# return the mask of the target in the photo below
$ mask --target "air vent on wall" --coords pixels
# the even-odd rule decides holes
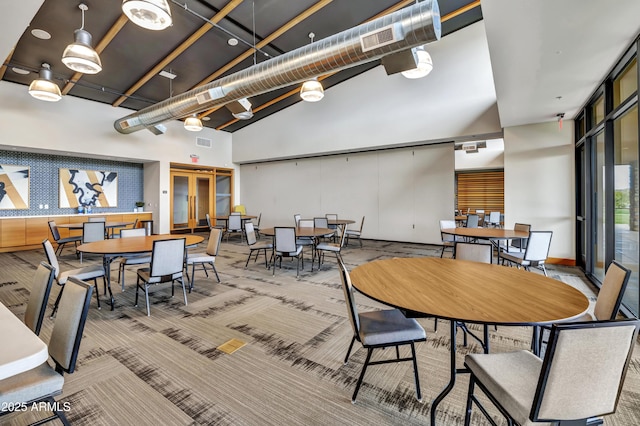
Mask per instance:
[[[363,53],[404,39],[404,35],[402,33],[402,27],[399,25],[392,24],[375,31],[360,36],[360,41]]]
[[[200,147],[211,148],[212,146],[212,140],[210,139],[198,137],[196,139],[196,146]]]

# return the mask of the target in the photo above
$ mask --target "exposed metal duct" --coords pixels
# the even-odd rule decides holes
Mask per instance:
[[[115,130],[126,134],[150,127],[169,120],[182,118],[218,106],[302,82],[315,77],[349,68],[372,61],[397,52],[438,40],[441,32],[439,8],[436,0],[426,0],[409,7],[310,44],[186,92],[140,110],[114,122]]]

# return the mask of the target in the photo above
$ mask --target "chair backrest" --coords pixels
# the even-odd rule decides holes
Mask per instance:
[[[229,216],[228,221],[228,230],[237,231],[242,229],[242,220],[241,215],[233,215],[233,214]]]
[[[246,215],[246,209],[244,205],[235,205],[233,208],[234,212],[237,212],[241,214],[242,215]]]
[[[543,363],[530,415],[530,420],[537,421],[575,420],[610,414],[615,412],[635,343],[638,334],[639,320],[633,320],[588,322],[553,325],[549,342]]]
[[[600,289],[598,295],[594,309],[594,314],[597,320],[615,320],[628,282],[631,274],[630,270],[614,260],[609,266]]]
[[[344,294],[350,322],[355,336],[359,335],[360,326],[358,314],[354,296],[354,292],[348,271],[342,260],[338,256],[338,265]]]
[[[106,222],[106,217],[89,217],[88,220],[90,222]]]
[[[121,229],[120,234],[121,238],[136,237],[142,236],[146,236],[146,232],[145,228],[132,228],[130,229]]]
[[[440,230],[447,229],[456,228],[456,222],[453,220],[439,220]],[[441,238],[443,242],[451,241],[455,241],[455,235],[449,234],[445,234],[441,232]]]
[[[327,219],[328,220],[338,220],[338,215],[336,214],[325,214],[325,216]]]
[[[314,220],[312,219],[300,219],[298,222],[298,226],[302,228],[314,228]]]
[[[261,218],[262,214],[260,213],[259,213],[256,225],[256,227],[259,227],[261,222]]]
[[[524,259],[533,262],[542,262],[546,261],[549,252],[553,231],[531,231],[529,234],[528,244],[524,255]]]
[[[55,221],[49,221],[48,223],[52,236],[53,240],[57,242],[60,238],[59,230],[58,229],[56,223],[55,225]]]
[[[51,243],[48,239],[44,239],[42,243],[47,259],[48,264],[52,266],[55,271],[55,278],[57,279],[60,273],[60,268],[55,251]]]
[[[328,223],[328,219],[325,217],[317,217],[313,219],[315,228],[327,228],[329,227]]]
[[[211,228],[208,242],[206,251],[209,256],[217,256],[222,238],[222,234],[221,229],[217,228]]]
[[[479,216],[476,214],[469,214],[467,215],[466,226],[468,228],[477,228],[479,224]]]
[[[212,227],[211,222],[210,216],[209,213],[206,213],[205,216],[206,222],[208,227],[210,228]]]
[[[275,239],[275,243],[274,250],[278,252],[294,252],[297,250],[295,228],[291,227],[274,227]]]
[[[360,224],[360,228],[359,231],[362,232],[363,226],[365,220],[365,216],[363,216]],[[454,223],[455,225],[455,222]]]
[[[253,223],[252,222],[248,222],[246,223],[245,224],[245,232],[247,243],[250,246],[256,243],[257,241]]]
[[[299,222],[301,218],[301,215],[299,214],[294,214],[294,218],[295,226],[297,227],[299,226]]]
[[[82,243],[86,243],[104,240],[105,236],[105,222],[84,222],[83,225]]]
[[[471,243],[463,242],[456,242],[454,249],[454,257],[455,259],[472,261],[491,264],[493,257],[493,246],[489,244]]]
[[[344,245],[346,240],[347,233],[346,232],[342,232],[340,236],[340,246],[341,248],[345,246]]]
[[[498,211],[491,211],[489,215],[489,219],[488,223],[493,224],[499,224],[500,222],[500,217],[501,213]]]
[[[511,246],[524,249],[527,247],[527,243],[528,239],[515,239],[511,242]],[[529,233],[531,229],[531,225],[529,224],[516,223],[514,226],[514,231],[520,231]]]
[[[50,265],[42,261],[37,268],[33,279],[30,294],[25,313],[24,320],[25,324],[37,335],[39,335],[49,296],[55,275],[55,269]]]
[[[150,275],[154,277],[162,277],[167,276],[178,277],[182,275],[184,263],[184,258],[186,238],[180,238],[178,239],[156,240],[153,243],[152,256],[150,266]]]
[[[86,283],[72,276],[66,283],[59,304],[53,329],[48,346],[49,353],[56,365],[56,371],[61,372],[73,373],[75,366],[85,323],[90,304],[93,287]]]

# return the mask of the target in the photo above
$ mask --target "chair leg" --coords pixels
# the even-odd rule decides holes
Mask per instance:
[[[416,390],[416,395],[418,402],[422,402],[421,390],[420,387],[418,369],[417,360],[414,342],[411,342],[412,359],[414,370],[414,374]]]
[[[96,295],[97,305],[98,309],[101,310],[100,300],[99,296],[98,287],[97,278],[94,278],[94,286],[96,291]],[[106,290],[105,293],[106,295]]]
[[[140,283],[140,278],[139,275],[136,284],[136,292],[134,306],[136,307],[138,306],[138,302]]]
[[[347,364],[350,354],[356,339],[356,336],[354,335],[349,346],[344,362],[344,364]]]
[[[147,316],[150,316],[150,305],[149,300],[148,287],[149,287],[148,283],[145,283],[145,298],[146,304]]]
[[[358,392],[361,385],[372,354],[373,348],[368,348],[367,356],[360,375],[353,395],[352,398],[352,403],[355,403],[357,395]]]
[[[186,306],[188,305],[187,298],[187,294],[184,282],[184,280],[181,276],[180,278],[180,280],[182,287],[183,293],[185,305]]]
[[[245,264],[245,270],[248,266],[248,264],[251,258],[252,254],[251,250],[248,256],[247,260]],[[265,257],[266,259],[266,255],[265,253]],[[257,256],[256,257],[257,259]]]
[[[469,384],[467,400],[465,415],[464,425],[469,426],[470,424],[471,415],[472,409],[472,402],[475,383],[475,376],[471,375],[469,380]]]
[[[211,262],[211,265],[215,274],[216,278],[218,283],[220,283],[220,279],[214,264],[215,263]]]

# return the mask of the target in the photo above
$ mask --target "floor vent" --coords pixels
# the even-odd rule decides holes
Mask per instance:
[[[212,140],[210,139],[198,137],[196,139],[196,146],[200,147],[211,148],[212,148]]]

